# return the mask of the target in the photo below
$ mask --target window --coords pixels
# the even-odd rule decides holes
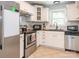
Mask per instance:
[[[56,24],[57,26],[61,26],[65,25],[66,20],[65,17],[65,12],[62,10],[55,10],[57,11],[53,11],[52,14],[53,15],[52,20],[52,24]]]

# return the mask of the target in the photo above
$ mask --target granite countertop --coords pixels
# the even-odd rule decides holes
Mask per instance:
[[[28,31],[30,32],[25,31],[25,32],[19,34],[28,34],[35,33],[35,31]]]
[[[27,31],[23,33],[25,34],[29,34],[37,32],[35,31],[31,31],[27,32]]]
[[[47,29],[43,30],[38,30],[41,31],[58,31],[65,32],[65,30],[58,30],[50,29]]]
[[[65,32],[65,30],[60,30],[48,29],[44,29],[46,30],[42,30],[32,31],[27,31],[29,32],[25,31],[24,33],[19,33],[22,34],[27,34],[36,33],[38,31],[54,31]]]
[[[78,32],[79,34],[79,31],[70,31],[62,29],[56,29],[58,30],[52,29],[45,29],[43,30],[38,30],[41,31],[56,31],[67,32]]]

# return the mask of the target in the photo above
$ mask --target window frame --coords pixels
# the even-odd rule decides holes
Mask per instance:
[[[57,18],[60,19],[64,19],[64,24],[61,25],[65,25],[67,22],[66,13],[66,9],[65,8],[63,9],[58,9],[52,10],[51,14],[52,12],[51,16],[52,15],[53,17],[53,13],[59,12],[63,12],[64,14],[64,18]],[[52,16],[51,21],[51,23],[54,24],[53,18],[54,19]],[[56,18],[55,17],[55,19],[56,19]]]

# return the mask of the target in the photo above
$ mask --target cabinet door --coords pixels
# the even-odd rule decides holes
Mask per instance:
[[[78,17],[79,19],[79,11],[77,10],[79,10],[77,6],[74,4],[70,4],[66,6],[67,8],[67,17],[69,21],[75,21],[79,20]]]
[[[64,32],[60,32],[52,31],[46,31],[45,34],[46,35],[45,42],[46,40],[45,44],[51,47],[62,48],[64,48]]]
[[[42,21],[48,21],[48,17],[49,15],[48,14],[49,8],[43,8],[42,10],[42,14],[41,18],[42,16]]]
[[[25,11],[27,11],[26,7],[26,3],[24,2],[18,2],[20,5],[20,10]]]
[[[45,36],[44,34],[43,46],[44,45],[48,46],[53,47],[53,43],[55,42],[51,39],[55,39],[54,38],[52,35],[52,31],[44,31]]]
[[[42,43],[43,37],[43,31],[37,31],[36,35],[37,37],[36,36],[37,40],[37,46],[38,46]]]
[[[34,7],[33,5],[32,10],[33,12],[31,18],[32,21],[37,21],[36,17],[37,19],[37,13],[35,5]]]
[[[15,1],[15,2],[20,4],[20,10],[23,11],[27,12],[32,14],[33,12],[33,6],[27,2],[21,1]]]
[[[21,34],[20,37],[20,57],[22,58],[24,55],[24,34]]]
[[[54,43],[55,47],[62,48],[63,50],[64,46],[64,32],[55,32],[57,33],[53,33],[55,34],[54,37],[55,37],[54,40],[55,42]]]
[[[79,51],[79,36],[76,36],[75,41],[76,52],[77,51]]]
[[[37,39],[43,39],[43,32],[41,31],[37,31],[37,34],[36,32]]]

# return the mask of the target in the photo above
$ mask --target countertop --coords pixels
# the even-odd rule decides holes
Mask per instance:
[[[35,31],[31,31],[27,32],[27,31],[23,33],[25,34],[31,34],[37,32]]]
[[[48,29],[44,29],[46,30],[42,30],[32,31],[27,31],[29,32],[26,31],[23,33],[20,34],[29,34],[36,33],[38,31],[53,31],[64,32],[75,32],[79,33],[79,31],[72,31],[60,30]]]
[[[32,31],[27,31],[29,32],[25,31],[24,33],[19,33],[22,34],[27,34],[36,33],[38,31],[54,31],[65,32],[64,30],[58,30],[48,29],[44,29],[46,30],[42,30]]]
[[[43,30],[38,30],[41,31],[54,31],[65,32],[65,30],[56,30],[50,29],[47,29]]]
[[[79,33],[79,31],[72,31],[62,30],[58,30],[50,29],[47,29],[43,30],[37,30],[40,31],[54,31],[65,32],[74,32]]]

